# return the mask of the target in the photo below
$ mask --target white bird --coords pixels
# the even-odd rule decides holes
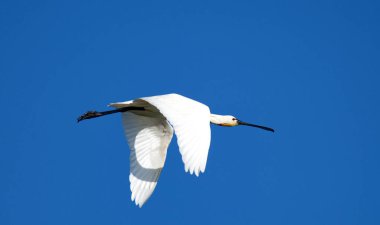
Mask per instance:
[[[185,171],[198,176],[200,172],[204,172],[206,165],[211,138],[210,122],[217,125],[230,127],[240,125],[245,125],[255,127],[274,132],[272,128],[252,124],[241,121],[232,116],[211,114],[208,106],[196,101],[178,94],[169,94],[156,96],[139,98],[134,100],[122,102],[112,103],[109,105],[117,109],[103,112],[89,111],[78,118],[78,122],[84,120],[120,112],[122,116],[124,130],[130,149],[130,187],[132,194],[131,199],[140,207],[144,204],[154,191],[165,162],[168,147],[173,135],[173,130],[175,131],[179,148],[185,167]]]

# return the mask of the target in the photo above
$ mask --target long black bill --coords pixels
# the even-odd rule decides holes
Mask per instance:
[[[132,110],[144,110],[144,107],[138,107],[130,106],[128,107],[118,108],[118,109],[106,111],[101,112],[93,111],[89,111],[85,113],[79,117],[77,118],[77,122],[79,122],[83,120],[90,119],[103,116],[120,112],[124,112]]]
[[[238,120],[238,124],[240,125],[244,125],[258,128],[269,131],[274,132],[274,129],[268,127],[252,124],[248,123]]]

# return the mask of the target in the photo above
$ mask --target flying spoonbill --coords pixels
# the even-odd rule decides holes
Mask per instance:
[[[223,115],[211,114],[208,106],[196,101],[178,94],[168,94],[156,96],[139,98],[134,100],[122,102],[112,103],[109,105],[117,109],[102,112],[90,111],[84,114],[78,118],[78,122],[84,120],[103,116],[115,113],[121,113],[125,133],[130,149],[130,187],[132,194],[131,199],[140,207],[144,204],[154,191],[165,162],[168,146],[175,131],[179,148],[185,167],[185,171],[198,176],[200,172],[204,172],[206,165],[211,138],[210,122],[217,125],[230,127],[240,125],[244,125],[258,128],[273,132],[274,130],[268,127],[247,123],[229,115]]]

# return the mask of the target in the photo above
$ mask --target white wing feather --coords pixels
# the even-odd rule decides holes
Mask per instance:
[[[140,98],[156,107],[169,122],[173,127],[176,134],[179,147],[185,167],[186,172],[190,171],[191,174],[195,173],[198,177],[199,172],[204,172],[206,165],[211,138],[210,121],[210,110],[206,105],[177,94],[170,94],[158,96]]]
[[[132,193],[131,200],[141,207],[153,193],[165,162],[167,150],[169,144],[173,136],[173,132],[172,128],[164,118],[155,118],[136,115],[130,112],[122,113],[124,129],[131,152],[130,153],[130,174],[129,178],[130,182],[130,188]]]
[[[171,140],[173,133],[172,125],[176,134],[180,152],[184,163],[186,172],[194,173],[198,176],[200,172],[204,172],[206,165],[211,139],[210,118],[210,110],[206,105],[177,94],[168,94],[159,96],[147,97],[138,99],[131,101],[113,103],[109,105],[117,108],[129,106],[145,107],[145,111],[131,111],[123,113],[123,124],[127,139],[131,150],[130,161],[130,179],[132,195],[132,200],[141,207],[151,195],[157,183],[158,178],[163,168],[166,156],[167,148]]]

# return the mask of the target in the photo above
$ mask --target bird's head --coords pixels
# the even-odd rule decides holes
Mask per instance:
[[[219,115],[211,114],[211,123],[213,123],[217,125],[224,126],[233,127],[231,126],[236,126],[238,125],[238,121],[234,116],[228,115]]]
[[[241,125],[249,126],[258,128],[273,132],[274,132],[274,129],[267,127],[249,123],[245,122],[242,121],[233,116],[229,115],[221,115],[211,114],[210,122],[215,124],[221,126],[231,127]]]

